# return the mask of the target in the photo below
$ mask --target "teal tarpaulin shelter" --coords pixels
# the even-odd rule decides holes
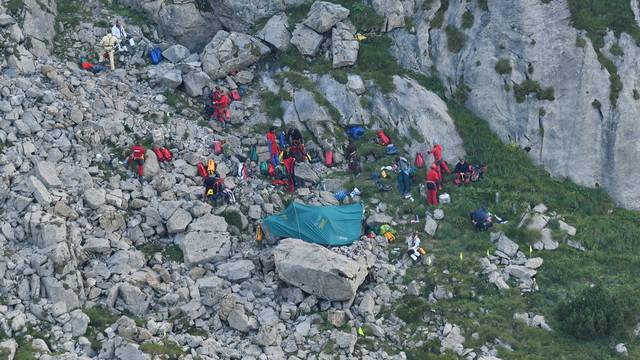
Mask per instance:
[[[265,238],[269,243],[274,243],[277,239],[290,237],[301,239],[305,241],[324,245],[335,246],[350,245],[362,235],[363,206],[361,203],[341,206],[313,206],[294,202],[280,214],[270,216],[264,219],[262,225]]]

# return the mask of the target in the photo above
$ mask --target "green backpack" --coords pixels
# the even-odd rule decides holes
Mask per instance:
[[[250,149],[249,156],[250,161],[257,163],[258,161],[257,145],[253,145]]]
[[[267,176],[269,175],[269,170],[268,172],[269,166],[269,161],[264,161],[260,163],[260,171],[262,175]]]

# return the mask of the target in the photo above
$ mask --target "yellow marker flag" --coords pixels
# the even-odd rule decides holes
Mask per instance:
[[[432,258],[430,256],[429,258],[428,256],[427,261],[428,266],[431,266],[432,262]]]
[[[462,251],[459,256],[461,261],[463,261],[463,256]]]
[[[396,268],[393,264],[391,267],[391,272],[395,272],[396,270]]]
[[[529,249],[529,253],[531,256],[532,252],[532,248],[530,244]]]
[[[487,257],[490,257],[490,252],[488,248],[486,252]]]
[[[359,327],[357,331],[358,333],[358,335],[363,336],[365,336],[364,329],[363,331],[362,327]]]

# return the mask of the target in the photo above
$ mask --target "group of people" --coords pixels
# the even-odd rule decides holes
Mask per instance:
[[[270,127],[266,135],[266,139],[269,147],[270,155],[270,166],[275,168],[283,164],[286,175],[286,183],[289,192],[294,192],[296,184],[295,167],[296,162],[304,162],[307,156],[304,147],[304,143],[302,134],[298,129],[293,127],[289,128],[286,134],[283,132],[277,135],[274,127]]]
[[[109,60],[111,70],[115,70],[115,51],[124,52],[128,51],[128,45],[134,46],[133,40],[129,38],[123,26],[118,19],[116,20],[110,32],[107,33],[101,40],[99,44],[104,51],[104,58]]]

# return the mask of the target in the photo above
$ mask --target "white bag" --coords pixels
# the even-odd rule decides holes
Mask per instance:
[[[135,42],[133,38],[129,38],[129,44],[131,47],[135,47]]]
[[[444,193],[440,195],[439,196],[439,202],[443,204],[446,204],[451,202],[451,199],[449,194],[448,193]]]

